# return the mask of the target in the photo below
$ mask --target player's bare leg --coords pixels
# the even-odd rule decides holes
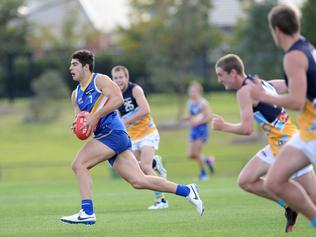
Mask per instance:
[[[96,217],[94,213],[92,199],[92,180],[90,175],[89,170],[99,163],[116,154],[114,151],[97,140],[93,139],[86,143],[81,149],[78,153],[75,159],[72,163],[72,168],[76,176],[77,180],[82,201],[81,209],[80,212],[71,216],[65,216],[61,218],[61,221],[72,224],[94,224],[96,221]]]
[[[192,159],[196,160],[198,164],[200,170],[199,179],[202,181],[204,181],[208,179],[207,173],[205,168],[205,164],[202,155],[203,141],[199,140],[196,140],[189,143],[188,152],[188,156]]]
[[[262,177],[265,175],[270,167],[270,165],[265,162],[261,160],[256,156],[254,156],[246,165],[242,170],[239,175],[238,180],[238,184],[243,190],[271,200],[274,201],[278,201],[279,199],[278,197],[269,192],[265,189]]]
[[[156,172],[152,169],[153,158],[155,154],[155,148],[150,146],[145,146],[141,147],[139,159],[140,159],[140,166],[142,171],[147,175],[157,176]],[[164,193],[156,191],[155,192],[155,200],[154,205],[152,205],[147,208],[150,210],[155,210],[168,208],[168,203],[164,195]]]
[[[157,176],[145,175],[140,168],[137,161],[133,155],[131,151],[127,150],[120,154],[118,156],[114,164],[113,168],[117,171],[119,175],[132,185],[135,189],[147,189],[155,191],[165,192],[172,193],[182,196],[186,197],[190,203],[194,205],[199,214],[202,215],[204,211],[204,207],[202,202],[198,194],[197,185],[191,184],[186,186],[180,185]]]
[[[295,181],[290,180],[291,175],[295,172],[310,164],[310,163],[306,156],[300,151],[290,146],[285,146],[281,151],[274,164],[269,171],[265,182],[265,186],[268,190],[281,198],[291,207],[298,212],[302,213],[305,216],[310,220],[316,219],[316,212],[315,199],[314,201],[309,197],[307,193],[302,186]]]

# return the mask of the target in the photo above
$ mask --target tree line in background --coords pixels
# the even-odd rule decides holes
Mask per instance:
[[[246,15],[238,23],[236,27],[228,31],[220,28],[209,22],[209,13],[212,6],[212,0],[189,1],[183,0],[166,0],[160,1],[130,0],[131,7],[129,28],[120,28],[117,32],[119,39],[115,46],[104,51],[100,48],[96,53],[96,71],[110,75],[110,70],[114,65],[123,64],[129,68],[132,80],[141,84],[147,93],[156,92],[177,93],[180,97],[185,94],[188,82],[193,79],[201,81],[207,91],[223,89],[217,84],[214,72],[214,64],[218,57],[230,52],[239,54],[245,62],[247,73],[258,74],[265,79],[282,77],[282,52],[275,47],[268,28],[267,15],[272,6],[277,4],[277,0],[268,0],[257,3],[252,0],[244,0],[240,1]],[[99,32],[77,33],[72,30],[76,13],[69,14],[69,19],[66,19],[62,30],[65,37],[59,40],[47,29],[37,38],[32,37],[32,30],[34,26],[27,22],[26,18],[19,13],[19,7],[25,4],[25,0],[2,0],[0,6],[0,53],[1,57],[0,74],[0,97],[8,97],[10,90],[14,90],[14,96],[29,96],[35,93],[31,83],[49,70],[55,70],[57,74],[65,83],[69,90],[74,88],[75,84],[71,79],[68,69],[71,53],[75,50],[74,43],[79,37],[84,38],[86,45],[91,45],[93,40],[100,35]],[[308,0],[302,6],[302,31],[315,45],[316,41],[316,29],[313,25],[316,8],[316,1]],[[48,50],[43,48],[48,42],[51,46]]]

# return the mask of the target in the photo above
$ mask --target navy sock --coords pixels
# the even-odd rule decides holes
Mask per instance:
[[[186,186],[179,184],[178,185],[176,191],[176,195],[182,196],[184,197],[188,196],[190,192],[190,188]]]
[[[156,166],[156,161],[157,160],[153,159],[152,166],[152,168],[155,168]]]
[[[83,209],[86,214],[90,215],[94,213],[93,207],[93,203],[92,200],[88,199],[84,200],[82,200],[81,208]]]

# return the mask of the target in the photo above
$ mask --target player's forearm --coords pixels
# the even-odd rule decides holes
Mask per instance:
[[[278,94],[283,94],[288,92],[288,88],[284,80],[282,79],[274,79],[267,82],[273,85],[273,86],[276,90]]]
[[[305,99],[304,101],[300,100],[297,98],[295,98],[289,94],[284,95],[280,95],[276,96],[264,93],[259,97],[260,101],[270,104],[273,104],[278,106],[283,107],[294,110],[301,110],[303,109],[305,104]]]
[[[222,131],[239,135],[250,135],[252,133],[252,129],[248,128],[249,127],[242,126],[242,124],[241,123],[237,124],[225,122],[223,126]]]
[[[114,96],[116,97],[111,97],[106,105],[102,108],[94,113],[96,117],[100,119],[100,118],[117,109],[121,106],[124,102],[123,98],[120,96]]]
[[[133,124],[133,123],[138,121],[145,117],[148,113],[149,112],[143,111],[138,111],[138,112],[131,116],[125,119],[124,118],[125,123],[129,124]]]

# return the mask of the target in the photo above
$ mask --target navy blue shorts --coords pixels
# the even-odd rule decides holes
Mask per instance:
[[[117,155],[127,150],[131,149],[131,141],[126,131],[122,130],[112,130],[106,134],[97,134],[94,138],[98,140],[113,150],[116,154],[109,159],[108,160],[109,163],[112,167],[116,159]]]
[[[200,140],[204,142],[204,143],[207,142],[208,138],[208,127],[206,126],[197,126],[199,127],[192,128],[190,132],[189,139],[190,142],[197,141],[195,140]]]

